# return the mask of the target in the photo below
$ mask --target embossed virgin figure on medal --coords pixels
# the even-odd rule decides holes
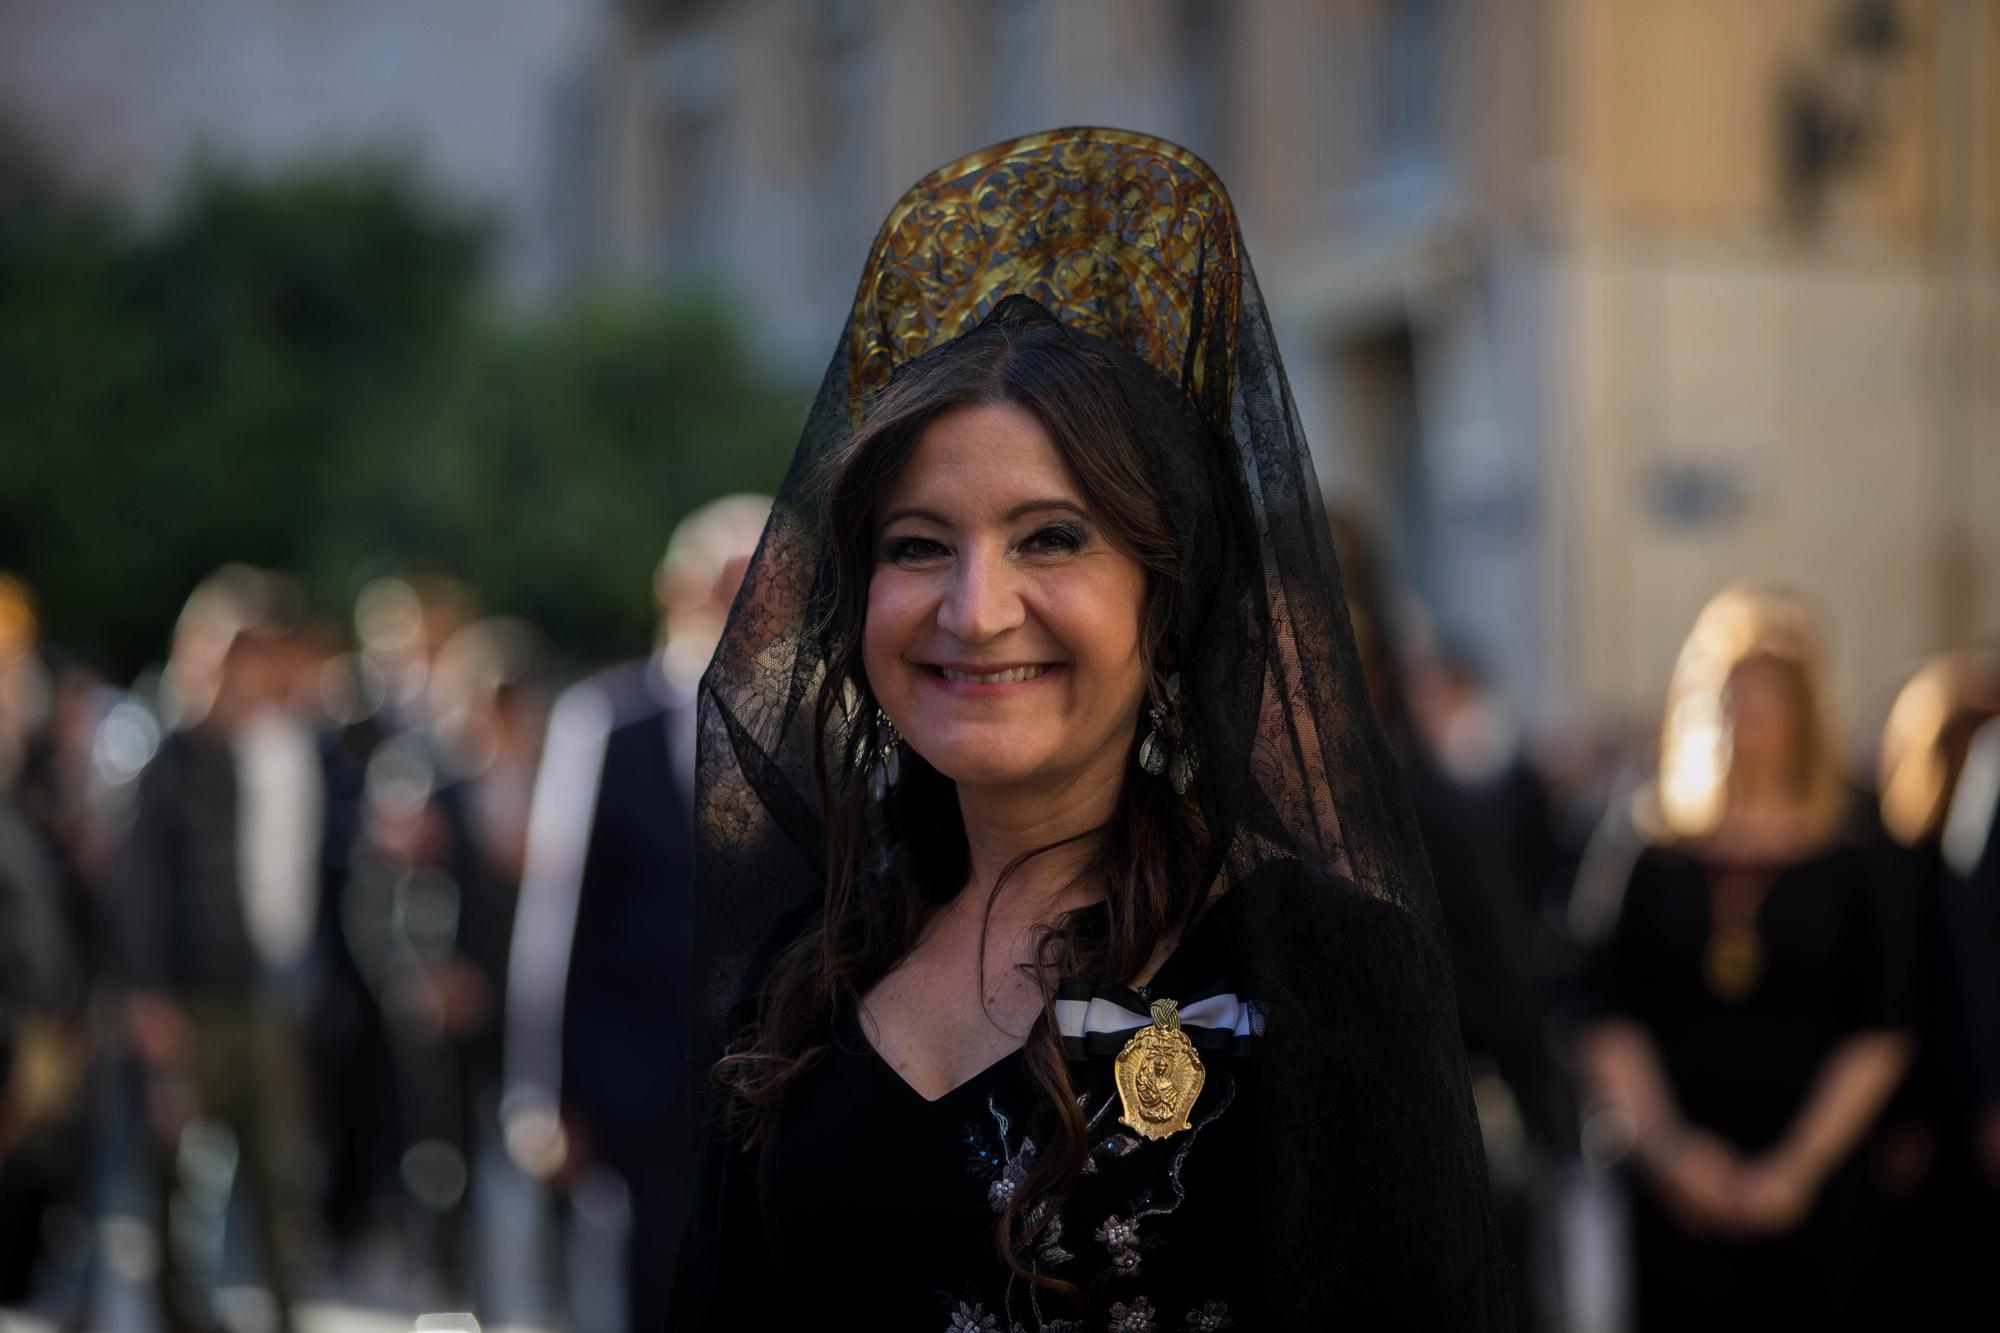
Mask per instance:
[[[1162,998],[1151,1005],[1153,1024],[1136,1032],[1115,1061],[1115,1077],[1123,1108],[1120,1122],[1148,1139],[1163,1139],[1189,1127],[1189,1113],[1198,1099],[1207,1075],[1191,1039],[1181,1029],[1177,1002]]]

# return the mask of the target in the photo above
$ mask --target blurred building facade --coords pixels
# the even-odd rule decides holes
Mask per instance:
[[[1818,599],[1834,627],[1838,696],[1850,720],[1871,725],[1905,671],[1930,652],[2000,628],[2000,0],[1091,0],[351,0],[17,0],[0,8],[0,175],[16,155],[62,184],[154,210],[201,158],[258,166],[337,153],[400,153],[444,192],[491,208],[501,222],[501,279],[527,298],[630,281],[715,288],[742,312],[762,352],[808,383],[829,355],[872,231],[900,191],[927,169],[997,138],[1077,122],[1135,127],[1183,142],[1213,162],[1236,197],[1328,491],[1373,520],[1394,572],[1419,591],[1445,637],[1483,662],[1511,701],[1542,722],[1642,719],[1658,704],[1677,642],[1706,596],[1734,576],[1775,577]]]
[[[1233,189],[1329,491],[1368,514],[1443,633],[1483,660],[1511,700],[1543,722],[1646,718],[1659,705],[1676,645],[1707,595],[1735,576],[1779,578],[1821,602],[1835,628],[1838,696],[1853,721],[1873,722],[1906,668],[1925,653],[2000,625],[2000,0],[1476,0],[1112,0],[1080,5],[1047,0],[624,0],[597,73],[588,266],[599,275],[709,284],[741,304],[765,349],[807,380],[824,367],[873,229],[900,191],[927,169],[988,141],[1066,123],[1109,123],[1175,138],[1209,158]]]

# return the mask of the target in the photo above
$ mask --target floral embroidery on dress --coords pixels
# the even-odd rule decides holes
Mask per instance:
[[[1196,1141],[1233,1106],[1237,1081],[1227,1074],[1216,1084],[1214,1103],[1174,1145],[1154,1145],[1154,1153],[1164,1152],[1164,1187],[1156,1166],[1142,1172],[1153,1184],[1128,1197],[1126,1207],[1104,1218],[1093,1234],[1109,1260],[1087,1280],[1080,1278],[1092,1307],[1109,1294],[1106,1285],[1139,1276],[1147,1254],[1166,1244],[1166,1237],[1153,1231],[1147,1220],[1176,1215],[1187,1199],[1183,1171]],[[1014,1136],[1014,1121],[993,1096],[985,1102],[991,1125],[967,1120],[962,1139],[969,1151],[968,1170],[986,1183],[986,1202],[997,1217],[1015,1200],[1039,1152],[1031,1135]],[[974,1299],[960,1302],[946,1333],[1081,1333],[1096,1326],[1074,1318],[1045,1318],[1039,1289],[1010,1275],[1002,1307],[992,1314]],[[1065,1246],[1064,1216],[1052,1199],[1037,1199],[1015,1218],[1029,1270],[1049,1274],[1076,1263],[1079,1256]],[[1089,1144],[1083,1168],[1087,1175],[1149,1147],[1135,1136],[1121,1131],[1106,1132],[1118,1101],[1114,1093],[1093,1109],[1094,1095],[1079,1098]],[[1167,1317],[1145,1296],[1111,1304],[1105,1328],[1111,1333],[1168,1333]],[[1225,1303],[1212,1301],[1186,1311],[1184,1322],[1170,1326],[1178,1333],[1219,1333],[1237,1326]]]
[[[968,1169],[988,1180],[987,1203],[994,1214],[1003,1212],[1036,1160],[1037,1148],[1032,1136],[1023,1135],[1017,1146],[1009,1146],[1012,1120],[990,1096],[986,1106],[995,1126],[998,1148],[996,1152],[975,1123],[966,1124],[962,1138],[971,1153]],[[1062,1245],[1063,1227],[1060,1213],[1050,1219],[1045,1227],[1040,1225],[1050,1209],[1050,1200],[1037,1200],[1017,1221],[1024,1231],[1035,1231],[1034,1258],[1041,1268],[1054,1268],[1073,1261],[1076,1256]]]
[[[1139,1239],[1136,1226],[1113,1215],[1105,1220],[1095,1234],[1097,1241],[1114,1251],[1137,1246]]]
[[[997,1317],[986,1311],[981,1303],[960,1302],[947,1327],[947,1333],[1000,1333]]]
[[[1109,1215],[1094,1234],[1097,1240],[1110,1253],[1109,1277],[1116,1278],[1135,1277],[1140,1271],[1145,1252],[1161,1243],[1159,1236],[1149,1239],[1141,1234],[1140,1224],[1144,1219],[1174,1215],[1186,1199],[1182,1174],[1187,1158],[1204,1130],[1222,1116],[1233,1104],[1235,1089],[1234,1076],[1225,1076],[1217,1103],[1182,1138],[1170,1162],[1166,1176],[1174,1198],[1163,1204],[1156,1204],[1154,1191],[1148,1188],[1131,1199],[1125,1215]]]
[[[1054,1267],[1074,1261],[1075,1255],[1061,1245],[1063,1230],[1063,1220],[1059,1212],[1039,1236],[1037,1243],[1037,1255],[1043,1264]]]
[[[1110,1310],[1110,1320],[1107,1326],[1108,1333],[1155,1333],[1158,1328],[1155,1311],[1147,1299],[1141,1297],[1135,1299],[1129,1307],[1123,1302],[1115,1303]]]
[[[988,1202],[992,1211],[997,1214],[1003,1211],[1026,1173],[1018,1160],[1006,1164],[999,1175],[988,1184]]]
[[[1007,1144],[1012,1121],[989,1096],[987,1107],[996,1124],[999,1149],[997,1153],[989,1146],[976,1125],[967,1123],[962,1138],[971,1152],[969,1170],[988,1179],[987,1201],[994,1214],[1002,1212],[1033,1164],[1037,1150],[1032,1137],[1024,1136],[1015,1150]]]
[[[1142,1256],[1140,1236],[1135,1222],[1126,1221],[1114,1214],[1106,1218],[1095,1233],[1095,1239],[1109,1251],[1113,1270],[1120,1276],[1131,1276],[1138,1273]]]
[[[1219,1333],[1234,1326],[1234,1321],[1228,1311],[1226,1303],[1217,1301],[1205,1302],[1199,1309],[1187,1311],[1185,1327],[1187,1333]]]

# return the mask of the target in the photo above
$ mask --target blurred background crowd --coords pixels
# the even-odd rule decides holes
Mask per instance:
[[[1067,123],[1118,124],[1186,142],[1231,185],[1316,454],[1377,706],[1400,752],[1444,902],[1481,1122],[1525,1328],[1685,1327],[1682,1307],[1901,1325],[1980,1293],[2000,1205],[2000,0],[946,0],[97,0],[0,5],[0,1327],[390,1327],[416,1309],[476,1308],[489,1323],[586,1330],[657,1326],[684,1182],[676,986],[687,944],[688,701],[883,211],[923,171],[991,140]]]

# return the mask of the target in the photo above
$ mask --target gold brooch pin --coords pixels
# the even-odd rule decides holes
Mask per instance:
[[[1151,1003],[1152,1024],[1134,1034],[1114,1061],[1115,1080],[1124,1110],[1119,1121],[1148,1140],[1163,1139],[1190,1127],[1188,1118],[1205,1080],[1205,1070],[1190,1038],[1181,1030],[1177,1001],[1162,998]]]

